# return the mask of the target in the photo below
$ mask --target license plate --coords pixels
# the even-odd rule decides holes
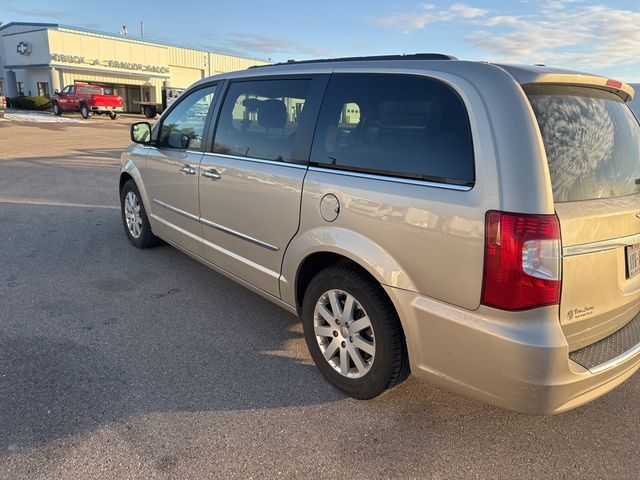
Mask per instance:
[[[627,278],[630,279],[636,276],[640,271],[640,244],[635,244],[633,245],[627,246],[625,250],[626,252]]]

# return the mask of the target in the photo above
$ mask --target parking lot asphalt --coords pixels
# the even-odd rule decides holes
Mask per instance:
[[[332,388],[312,365],[298,319],[168,246],[140,252],[125,239],[118,210],[117,181],[119,151],[129,143],[128,126],[136,117],[124,116],[114,122],[100,117],[79,123],[0,122],[0,479],[57,479],[338,478],[528,479],[551,478],[638,478],[640,441],[640,374],[606,396],[579,409],[551,417],[528,416],[500,410],[411,379],[371,402],[347,398]]]

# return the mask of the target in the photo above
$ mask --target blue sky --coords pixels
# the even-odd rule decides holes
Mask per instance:
[[[116,33],[126,24],[130,35],[139,35],[139,22],[144,21],[146,38],[277,61],[318,57],[423,52],[450,53],[462,59],[546,64],[588,71],[635,82],[640,81],[640,1],[541,0],[428,2],[403,0],[325,0],[318,2],[283,0],[260,1],[254,0],[207,2],[191,0],[154,0],[143,2],[112,0],[105,2],[79,2],[75,0],[23,0],[19,1],[1,0],[0,21],[35,21],[59,23]]]

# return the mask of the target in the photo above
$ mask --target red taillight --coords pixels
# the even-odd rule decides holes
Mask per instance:
[[[606,83],[606,86],[608,86],[616,88],[620,88],[622,87],[622,83],[623,82],[612,79],[608,79]]]
[[[558,304],[561,284],[560,271],[561,249],[559,221],[555,215],[540,215],[518,214],[495,211],[489,211],[486,217],[484,280],[483,281],[482,304],[496,308],[514,311]]]

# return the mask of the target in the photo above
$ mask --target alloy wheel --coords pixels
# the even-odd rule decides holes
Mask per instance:
[[[129,191],[126,195],[124,205],[124,211],[127,227],[129,232],[133,238],[139,238],[142,233],[142,220],[140,203],[137,196],[133,191]]]
[[[314,312],[314,333],[322,354],[327,362],[341,375],[350,378],[360,378],[367,374],[373,365],[376,350],[374,334],[371,322],[363,307],[354,296],[342,290],[333,289],[324,293],[316,304]]]

